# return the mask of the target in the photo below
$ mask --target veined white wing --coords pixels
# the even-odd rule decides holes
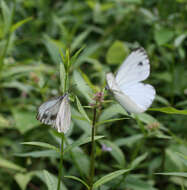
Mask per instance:
[[[107,83],[110,89],[114,95],[115,99],[120,103],[122,107],[124,107],[126,111],[133,113],[140,113],[145,111],[151,104],[155,96],[155,90],[151,85],[145,84],[138,82],[128,86],[128,89],[126,85],[126,84],[119,86],[115,80],[115,78],[113,74],[111,73],[109,73],[106,75]]]
[[[64,95],[66,96],[64,97],[61,104],[57,115],[56,120],[53,126],[54,127],[59,131],[57,132],[62,132],[66,133],[69,128],[71,121],[71,115],[70,106],[68,98],[68,95]]]
[[[120,91],[122,91],[124,95],[129,97],[130,100],[127,102],[133,102],[137,105],[135,106],[129,106],[124,103],[124,107],[126,107],[127,111],[135,113],[140,113],[145,111],[149,108],[153,101],[155,97],[156,92],[155,91],[154,87],[148,84],[143,84],[145,83],[138,82],[133,84],[127,88],[126,89],[126,85],[122,86],[120,86]],[[124,98],[125,100],[125,97]]]
[[[40,106],[38,109],[38,113],[36,118],[41,122],[47,125],[53,125],[56,119],[57,115],[58,112],[63,98],[64,98],[64,96],[60,96],[55,98],[54,98],[45,102],[41,105]]]
[[[116,75],[116,78],[115,78],[118,85],[118,86],[125,85],[128,87],[130,85],[131,87],[131,84],[139,82],[144,80],[149,76],[150,70],[149,60],[147,54],[144,49],[145,48],[138,48],[138,49],[134,51],[128,56],[120,67]]]

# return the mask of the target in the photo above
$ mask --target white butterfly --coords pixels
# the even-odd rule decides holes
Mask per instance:
[[[69,101],[68,96],[68,94],[65,94],[65,95],[54,98],[48,101],[43,103],[38,109],[37,119],[41,122],[47,125],[52,125],[53,128],[57,129],[58,132],[61,132],[66,133],[70,126],[71,120],[71,114]]]
[[[107,83],[109,89],[113,94],[115,98],[127,112],[134,113],[140,113],[145,111],[149,108],[153,101],[156,93],[154,87],[148,84],[145,84],[140,81],[143,81],[149,76],[150,72],[150,67],[149,60],[147,54],[143,48],[137,48],[139,49],[133,51],[126,59],[120,67],[118,71],[117,72],[116,77],[111,73],[107,73],[106,77]]]

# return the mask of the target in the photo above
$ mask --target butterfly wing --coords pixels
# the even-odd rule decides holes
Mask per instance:
[[[147,84],[142,83],[140,82],[144,80],[149,76],[150,70],[149,60],[147,55],[144,49],[143,48],[139,48],[131,53],[124,62],[119,69],[116,75],[116,77],[111,73],[106,74],[107,85],[114,95],[116,99],[128,112],[135,113],[139,113],[143,112],[148,109],[148,107],[152,104],[153,100],[155,97],[155,90],[152,86]]]
[[[37,119],[41,122],[47,125],[53,125],[55,122],[60,105],[63,98],[63,96],[59,96],[61,97],[54,98],[50,100],[45,102],[41,105],[40,106],[38,109]]]
[[[140,113],[145,111],[149,108],[153,101],[156,93],[154,87],[148,84],[144,84],[144,83],[139,82],[134,84],[133,84],[127,88],[126,89],[126,85],[124,85],[120,87],[120,91],[116,93],[116,90],[114,93],[118,97],[116,97],[121,105],[128,111],[134,113]]]
[[[144,49],[145,48],[138,48],[138,49],[134,51],[128,56],[120,67],[116,75],[116,82],[119,86],[124,85],[130,86],[134,83],[136,83],[144,80],[149,76],[150,70],[149,60],[147,54]]]
[[[53,127],[57,129],[59,133],[60,132],[66,133],[70,126],[71,120],[71,115],[70,106],[68,98],[68,95],[65,95],[65,97],[63,99],[58,112],[56,119],[56,121]]]
[[[112,73],[109,73],[106,75],[106,79],[108,87],[113,94],[115,98],[121,105],[125,110],[131,113],[141,113],[148,109],[152,103],[152,102],[155,97],[156,92],[155,91],[154,87],[148,84],[145,84],[140,82],[132,83],[129,86],[128,82],[126,85],[126,83],[120,86],[117,83],[113,74]]]

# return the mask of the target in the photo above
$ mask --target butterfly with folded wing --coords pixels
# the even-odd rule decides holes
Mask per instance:
[[[51,125],[54,128],[59,132],[61,132],[66,133],[68,130],[70,126],[71,120],[71,114],[69,101],[67,92],[62,96],[57,97],[49,100],[40,105],[38,109],[38,113],[36,118],[41,122],[47,125]]]

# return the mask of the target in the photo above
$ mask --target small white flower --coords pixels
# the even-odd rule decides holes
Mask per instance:
[[[47,125],[51,125],[54,128],[59,132],[61,132],[66,133],[68,130],[70,126],[71,120],[71,114],[69,101],[68,96],[68,94],[65,94],[65,95],[54,98],[48,101],[43,103],[38,109],[37,119],[41,122]]]

